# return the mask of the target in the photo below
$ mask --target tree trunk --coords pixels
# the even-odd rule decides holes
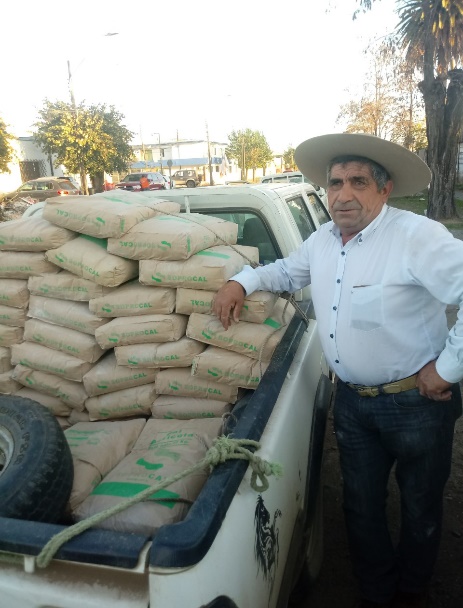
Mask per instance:
[[[91,175],[91,179],[93,187],[93,193],[99,193],[104,191],[104,172],[98,172],[93,175]]]
[[[427,159],[432,175],[428,196],[427,216],[433,219],[449,219],[457,216],[454,200],[454,190],[456,181],[457,159],[463,116],[463,70],[453,70],[447,74],[450,81],[446,89],[443,78],[434,76],[431,83],[424,81],[419,84],[425,103],[428,144],[428,154]]]
[[[85,169],[81,166],[80,173],[81,187],[83,195],[88,195],[88,190],[87,177]]]

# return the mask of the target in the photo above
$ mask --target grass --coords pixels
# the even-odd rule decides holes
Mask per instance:
[[[389,206],[411,211],[419,215],[425,215],[427,206],[427,194],[420,194],[420,195],[404,197],[392,198],[388,201]],[[463,230],[463,201],[455,197],[455,206],[459,217],[441,221],[449,230]]]

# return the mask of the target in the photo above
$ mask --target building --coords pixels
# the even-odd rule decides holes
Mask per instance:
[[[130,170],[154,169],[166,174],[173,174],[176,170],[187,169],[194,169],[199,174],[204,175],[203,179],[207,184],[210,179],[209,170],[209,153],[210,155],[210,167],[212,171],[212,178],[215,184],[223,183],[228,179],[238,179],[239,170],[236,164],[227,160],[225,154],[227,143],[202,140],[179,140],[181,141],[164,142],[136,145],[132,146],[137,160],[130,166]]]
[[[47,176],[60,176],[64,175],[64,167],[55,168],[53,163],[54,157],[45,154],[41,148],[35,141],[33,137],[19,137],[10,141],[13,148],[13,160],[9,165],[10,173],[0,173],[0,193],[8,192],[14,190],[20,186],[23,182],[40,177]]]

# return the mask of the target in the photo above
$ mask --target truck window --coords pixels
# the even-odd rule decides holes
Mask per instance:
[[[240,211],[230,212],[217,212],[209,213],[206,211],[200,211],[202,213],[230,221],[238,224],[238,237],[237,244],[242,245],[258,247],[259,251],[259,262],[264,265],[275,261],[281,257],[278,252],[270,235],[262,219],[254,213]]]
[[[315,226],[309,214],[308,213],[302,196],[297,196],[286,200],[286,201],[296,223],[299,231],[303,240],[306,240],[315,230]]]
[[[328,212],[323,204],[317,196],[313,194],[306,194],[309,201],[310,209],[317,219],[320,225],[321,225],[331,220]]]

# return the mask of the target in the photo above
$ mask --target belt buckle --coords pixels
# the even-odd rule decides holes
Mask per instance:
[[[379,395],[381,391],[379,387],[374,386],[370,387],[364,387],[360,389],[357,389],[358,394],[363,397],[375,397]]]

